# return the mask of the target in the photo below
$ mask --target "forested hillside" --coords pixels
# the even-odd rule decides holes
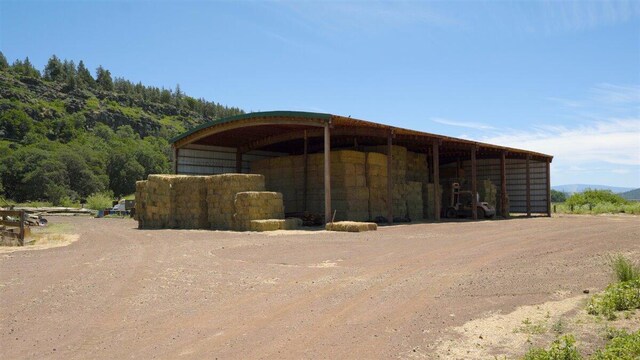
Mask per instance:
[[[81,60],[78,64],[52,56],[42,72],[34,68],[28,58],[10,63],[0,51],[0,197],[20,202],[35,200],[49,201],[55,204],[76,202],[94,193],[111,192],[117,196],[134,192],[135,182],[152,173],[165,173],[170,171],[170,146],[167,140],[191,127],[216,118],[240,114],[242,110],[191,97],[183,93],[178,86],[173,90],[135,84],[125,79],[112,76],[109,70],[98,66],[94,77]]]

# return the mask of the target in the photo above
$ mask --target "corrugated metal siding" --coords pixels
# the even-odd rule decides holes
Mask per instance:
[[[236,149],[234,148],[191,144],[183,148],[180,148],[178,154],[177,173],[185,175],[207,175],[227,173],[236,173]],[[243,155],[242,160],[242,173],[249,173],[250,169],[250,164],[252,161],[272,157],[281,156],[286,154],[262,151],[251,151]]]
[[[507,193],[509,197],[511,213],[526,213],[526,160],[522,159],[512,159],[506,158]],[[530,160],[531,213],[547,213],[547,186],[546,163],[538,161]],[[500,159],[479,159],[477,162],[477,181],[489,179],[498,187],[498,202],[500,198],[501,181],[500,166]],[[462,165],[467,183],[470,184],[471,168],[470,161],[464,161]]]
[[[507,183],[507,192],[509,196],[511,213],[526,213],[526,160],[518,159],[506,159]],[[547,213],[547,192],[546,163],[543,162],[530,160],[530,191],[531,213]]]

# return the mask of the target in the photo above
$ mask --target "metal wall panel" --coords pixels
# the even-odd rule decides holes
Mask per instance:
[[[177,173],[185,175],[207,175],[229,173],[236,173],[236,149],[234,148],[191,144],[179,149],[177,168]],[[262,151],[252,151],[242,155],[242,173],[250,173],[250,164],[252,161],[272,157],[282,156],[288,154]]]
[[[526,213],[526,160],[522,159],[512,159],[506,158],[507,193],[509,198],[511,213]],[[531,213],[547,213],[547,184],[546,163],[538,161],[530,160],[530,189]],[[501,184],[500,163],[500,159],[479,159],[477,162],[477,177],[478,183],[483,180],[488,179],[492,181],[498,189],[498,200],[499,202]],[[471,172],[470,161],[462,161],[465,179],[469,185]]]

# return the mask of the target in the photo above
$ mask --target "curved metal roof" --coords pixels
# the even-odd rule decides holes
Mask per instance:
[[[405,145],[420,148],[437,141],[445,148],[467,148],[475,146],[481,151],[494,152],[501,152],[505,151],[513,155],[528,155],[535,158],[552,160],[553,156],[525,150],[478,142],[418,131],[362,120],[332,114],[294,111],[270,111],[268,112],[256,112],[218,119],[200,125],[170,140],[177,149],[192,143],[205,143],[239,148],[248,151],[280,143],[286,147],[286,143],[306,136],[311,137],[322,137],[322,128],[328,123],[332,129],[332,139],[336,136],[359,136],[365,138],[385,138],[391,133],[396,141]]]

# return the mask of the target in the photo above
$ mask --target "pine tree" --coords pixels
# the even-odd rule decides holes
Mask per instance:
[[[96,82],[98,86],[102,89],[106,91],[112,91],[113,89],[113,82],[110,71],[105,69],[101,66],[99,66],[96,71]]]
[[[65,69],[63,64],[60,60],[56,55],[52,55],[44,69],[44,79],[50,81],[56,81],[61,82],[65,80],[65,75],[64,73]]]
[[[86,67],[81,59],[77,68],[77,81],[78,85],[82,88],[95,88],[95,81],[90,72]]]
[[[9,68],[9,65],[7,60],[3,53],[0,50],[0,70],[5,70]]]
[[[28,57],[26,57],[24,61],[17,60],[11,65],[11,70],[18,74],[28,77],[32,77],[39,78],[40,74],[38,70],[32,65]]]

